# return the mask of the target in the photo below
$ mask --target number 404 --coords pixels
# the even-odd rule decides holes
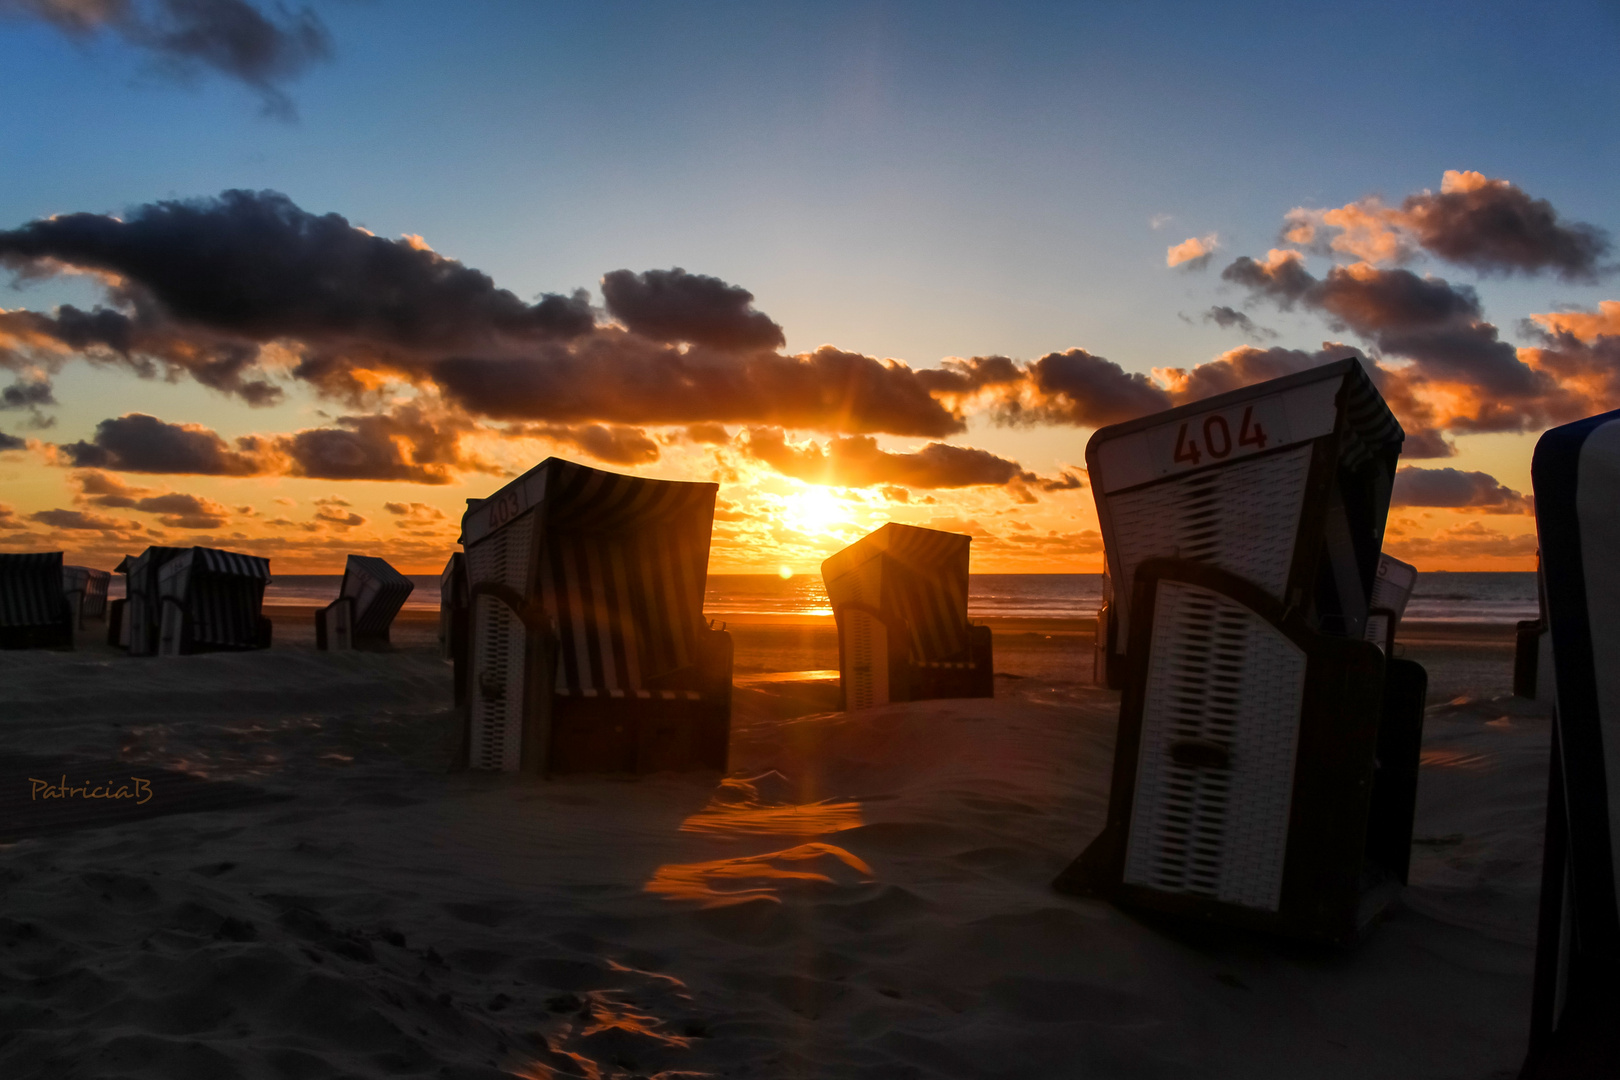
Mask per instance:
[[[1202,423],[1202,450],[1196,436],[1189,438],[1190,421],[1182,423],[1177,436],[1173,460],[1177,463],[1199,464],[1206,452],[1213,460],[1225,459],[1233,451],[1234,441],[1227,419],[1219,413],[1206,416]],[[1248,446],[1263,450],[1267,444],[1267,435],[1262,426],[1252,419],[1252,405],[1244,408],[1235,445],[1239,447]]]

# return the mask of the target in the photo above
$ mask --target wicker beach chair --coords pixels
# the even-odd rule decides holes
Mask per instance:
[[[471,503],[461,526],[471,607],[465,741],[469,767],[547,774],[726,768],[729,740],[732,654],[729,634],[709,628],[702,612],[716,485],[652,480],[613,474],[551,457],[483,501]]]
[[[1529,1054],[1521,1076],[1528,1080],[1620,1076],[1620,1033],[1613,1023],[1620,1010],[1620,558],[1620,410],[1549,430],[1537,442],[1532,468],[1545,616],[1550,637],[1555,701]]]
[[[347,559],[338,598],[315,614],[316,644],[320,650],[342,650],[386,647],[389,643],[391,623],[414,588],[414,583],[381,558],[350,554]]]
[[[442,658],[452,663],[454,704],[458,707],[465,705],[469,639],[469,598],[465,555],[459,551],[451,554],[441,574],[440,583],[440,614],[438,635]]]
[[[1380,647],[1387,655],[1392,652],[1399,625],[1416,584],[1418,572],[1415,567],[1385,553],[1380,555],[1369,600],[1369,610],[1364,637]]]
[[[0,554],[0,648],[73,647],[76,612],[63,591],[64,575],[61,552]]]
[[[64,565],[62,577],[62,588],[70,607],[74,613],[76,629],[83,630],[87,621],[100,621],[106,617],[111,573],[87,567]]]
[[[841,676],[841,708],[853,710],[898,702],[937,698],[993,696],[992,643],[990,629],[969,624],[967,614],[970,536],[890,522],[825,560],[821,569],[838,628]]]
[[[1113,584],[1109,615],[1117,627],[1113,660],[1123,686],[1109,813],[1101,834],[1054,884],[1060,889],[1197,918],[1316,939],[1353,940],[1396,893],[1407,875],[1426,676],[1419,665],[1389,656],[1367,639],[1392,479],[1404,434],[1358,362],[1326,366],[1101,430],[1086,450]]]
[[[175,547],[150,546],[139,556],[124,558],[114,570],[126,576],[126,595],[120,612],[110,619],[109,639],[112,643],[124,645],[131,656],[156,656],[158,652],[163,606],[159,590],[159,573],[165,563],[191,549]]]
[[[270,579],[268,559],[249,555],[195,546],[165,561],[158,574],[158,594],[162,607],[157,655],[172,656],[212,651],[241,651],[268,647],[271,639],[271,622],[261,614],[264,590]]]

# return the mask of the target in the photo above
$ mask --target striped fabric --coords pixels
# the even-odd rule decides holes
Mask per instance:
[[[381,558],[350,554],[347,559],[339,596],[351,599],[354,606],[352,632],[355,638],[387,638],[391,623],[414,588],[414,583]]]
[[[149,546],[140,556],[126,557],[120,563],[117,572],[126,574],[126,618],[128,622],[127,646],[131,655],[156,655],[162,616],[158,574],[165,563],[191,549],[175,547]]]
[[[269,580],[269,561],[263,558],[232,552],[196,547],[166,562],[159,574],[161,595],[166,606],[177,604],[184,613],[187,640],[190,647],[215,648],[253,648],[258,644],[260,612],[264,590]]]
[[[70,617],[63,591],[63,556],[61,552],[0,554],[0,627],[14,628],[58,626]]]
[[[1404,431],[1360,362],[1352,362],[1344,384],[1346,425],[1341,446],[1342,462],[1353,469],[1363,463],[1387,458],[1392,464],[1404,440]]]
[[[866,603],[879,608],[889,620],[897,619],[907,627],[910,661],[918,665],[937,666],[958,663],[968,650],[967,592],[970,536],[890,522],[826,560],[822,567],[825,584],[835,609],[845,603]],[[874,559],[883,559],[875,605],[870,598],[854,595],[860,587],[850,588],[863,565]]]

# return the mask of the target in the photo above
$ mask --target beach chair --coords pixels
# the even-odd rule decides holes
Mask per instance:
[[[838,629],[841,676],[841,709],[856,710],[896,702],[938,698],[993,696],[992,646],[990,629],[968,624],[967,605],[970,536],[890,522],[823,561],[821,570]]]
[[[1513,686],[1513,695],[1553,705],[1556,697],[1554,669],[1548,625],[1545,583],[1538,556],[1537,583],[1539,615],[1533,620],[1521,620],[1516,623]]]
[[[161,603],[158,656],[174,656],[213,651],[239,651],[270,647],[271,622],[261,614],[264,590],[270,579],[268,559],[239,553],[201,547],[187,549],[164,562],[158,574],[158,597]]]
[[[81,566],[64,565],[62,569],[62,590],[74,614],[76,630],[84,629],[86,621],[99,621],[105,618],[107,609],[107,597],[111,576],[109,572]]]
[[[438,634],[442,658],[452,663],[454,704],[458,707],[465,705],[469,628],[469,602],[466,563],[465,555],[459,551],[451,554],[441,574],[440,583],[440,613]]]
[[[1387,655],[1392,652],[1399,624],[1414,589],[1418,572],[1415,567],[1384,553],[1379,557],[1369,601],[1369,610],[1364,637],[1380,647]]]
[[[414,588],[414,583],[381,558],[350,554],[347,559],[338,598],[315,614],[316,643],[319,650],[342,650],[387,647],[391,623]]]
[[[126,556],[113,571],[126,575],[126,589],[121,614],[109,628],[109,635],[118,634],[117,640],[109,639],[111,643],[124,645],[131,656],[156,656],[158,652],[163,607],[159,591],[159,573],[164,563],[191,549],[150,545],[141,555],[133,557]]]
[[[0,554],[0,648],[13,649],[44,647],[73,647],[76,613],[64,593],[63,557],[61,552]]]
[[[1110,615],[1118,624],[1115,654],[1123,685],[1109,812],[1103,832],[1054,883],[1059,889],[1194,918],[1317,940],[1352,941],[1399,890],[1408,868],[1426,676],[1422,668],[1367,640],[1392,479],[1404,433],[1358,363],[1330,365],[1097,431],[1087,450],[1113,587]]]
[[[1550,637],[1555,701],[1529,1054],[1521,1075],[1529,1080],[1620,1075],[1620,919],[1620,558],[1620,410],[1548,430],[1537,443],[1532,468],[1545,616]]]
[[[726,768],[729,744],[732,654],[730,634],[710,628],[702,614],[716,485],[640,479],[550,458],[482,501],[470,502],[462,524],[470,612],[464,742],[468,767],[549,774]]]

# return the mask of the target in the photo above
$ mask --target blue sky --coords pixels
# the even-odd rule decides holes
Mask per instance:
[[[1213,303],[1242,306],[1246,294],[1217,276],[1232,256],[1265,255],[1289,210],[1438,189],[1445,170],[1476,170],[1550,201],[1564,218],[1620,232],[1615,176],[1620,176],[1620,10],[1611,4],[683,4],[347,3],[313,5],[332,42],[330,58],[279,84],[298,110],[292,122],[262,115],[258,91],[210,70],[177,81],[144,52],[109,32],[77,40],[0,3],[1,116],[0,229],[70,211],[118,212],[154,200],[211,196],[227,188],[276,189],[312,213],[336,212],[386,238],[418,233],[440,253],[480,269],[520,296],[592,288],[606,270],[681,267],[743,286],[784,329],[790,353],[826,344],[929,368],[945,357],[1000,353],[1021,361],[1077,346],[1136,371],[1206,362],[1245,339],[1199,319]],[[136,408],[232,434],[304,426],[331,404],[299,392],[272,409],[246,410],[195,384],[155,384],[68,367],[57,379],[57,437],[85,437],[98,419]],[[1420,262],[1412,268],[1478,287],[1486,314],[1511,341],[1523,317],[1614,297],[1613,279],[1584,285],[1544,277],[1480,277],[1455,267]],[[1080,460],[1085,431],[1000,429],[979,419],[968,439],[1043,472]],[[1469,435],[1453,465],[1492,469],[1510,486],[1527,485],[1528,435]],[[1315,315],[1258,309],[1254,319],[1281,335],[1262,343],[1312,349],[1335,334]],[[87,282],[58,280],[0,292],[0,307],[44,309],[96,295]],[[1199,272],[1166,268],[1167,246],[1212,233],[1220,238],[1214,262]]]

